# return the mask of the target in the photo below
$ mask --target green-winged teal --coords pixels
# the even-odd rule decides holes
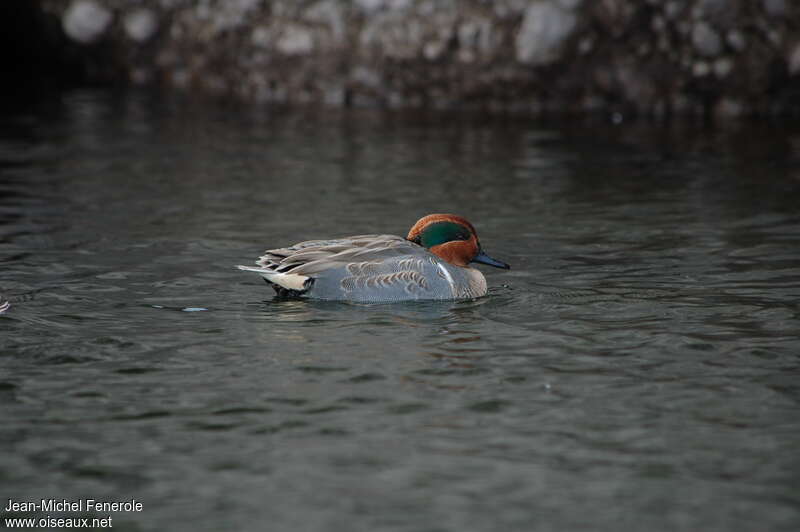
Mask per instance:
[[[509,270],[509,265],[490,257],[483,252],[472,224],[462,217],[450,214],[431,214],[422,218],[413,225],[406,238],[392,235],[362,235],[330,240],[315,240],[298,243],[286,248],[268,250],[256,263],[257,267],[239,266],[240,269],[259,273],[281,296],[303,296],[320,299],[366,302],[379,302],[409,300],[441,300],[475,298],[487,294],[487,283],[482,273],[470,267],[469,263],[480,263]]]

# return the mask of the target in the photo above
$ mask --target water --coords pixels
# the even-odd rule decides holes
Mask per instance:
[[[11,306],[0,317],[0,499],[141,500],[143,511],[110,513],[117,530],[233,530],[382,531],[506,530],[793,531],[800,527],[800,319],[800,130],[776,126],[720,128],[534,124],[523,120],[439,117],[221,107],[97,92],[76,92],[36,109],[6,114],[0,132],[0,291]],[[259,277],[233,269],[254,259],[264,249],[305,239],[372,232],[404,234],[417,218],[429,212],[460,212],[476,224],[487,253],[512,265],[510,272],[485,268],[491,295],[475,301],[378,305],[276,300]]]

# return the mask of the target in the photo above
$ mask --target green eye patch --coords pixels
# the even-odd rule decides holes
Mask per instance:
[[[419,242],[423,247],[428,248],[451,241],[462,241],[469,240],[471,236],[470,231],[465,227],[457,223],[446,221],[430,223],[419,235]]]

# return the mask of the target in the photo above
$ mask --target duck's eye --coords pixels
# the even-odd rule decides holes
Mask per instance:
[[[471,239],[471,233],[467,228],[457,223],[445,221],[428,224],[422,231],[419,236],[419,244],[426,248],[430,248],[437,245],[452,241],[463,241]]]

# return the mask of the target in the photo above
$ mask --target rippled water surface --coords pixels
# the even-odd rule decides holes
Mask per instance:
[[[536,124],[527,121],[446,116],[415,118],[371,112],[287,111],[167,103],[148,96],[79,92],[29,111],[6,113],[0,121],[0,292],[11,306],[0,314],[0,499],[140,500],[142,512],[112,514],[116,530],[464,531],[499,530],[797,531],[800,522],[800,130],[776,126],[731,128]],[[475,301],[376,305],[278,300],[257,276],[235,270],[265,249],[311,238],[378,232],[404,234],[417,218],[429,212],[460,212],[476,225],[486,252],[513,265],[509,272],[486,268],[490,296]]]

